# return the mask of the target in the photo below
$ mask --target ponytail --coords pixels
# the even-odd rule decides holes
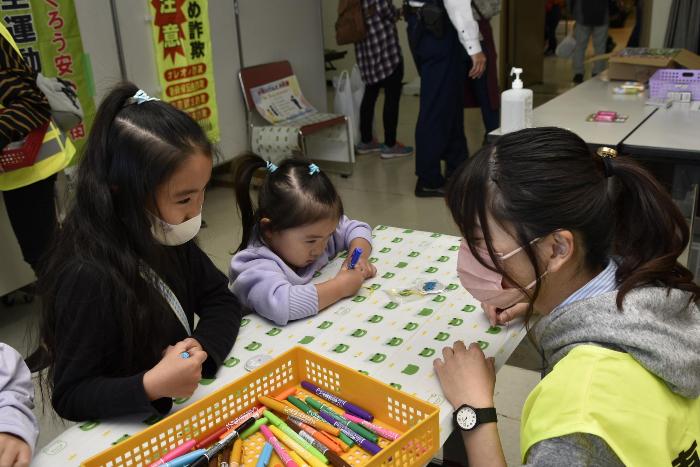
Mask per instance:
[[[255,154],[243,154],[234,163],[234,182],[237,205],[242,221],[242,240],[236,252],[244,250],[252,242],[259,239],[260,230],[255,228],[262,217],[271,220],[265,227],[270,231],[280,231],[313,223],[322,219],[332,219],[339,220],[344,214],[342,202],[330,179],[316,167],[312,171],[310,162],[300,159],[285,159],[279,163],[279,167],[265,161]],[[251,182],[256,170],[268,167],[268,173],[259,189],[257,205],[254,209],[250,194]]]
[[[500,265],[493,253],[493,240],[484,216],[487,212],[498,222],[512,225],[519,244],[529,257],[535,276],[540,277],[534,250],[528,242],[561,229],[578,233],[584,253],[584,266],[590,271],[602,271],[611,256],[619,257],[617,307],[621,309],[625,295],[637,287],[658,285],[690,292],[691,300],[697,301],[700,296],[700,287],[694,282],[692,273],[676,261],[690,240],[686,221],[670,197],[652,176],[629,157],[606,159],[593,154],[584,140],[568,130],[552,127],[539,127],[512,132],[502,136],[491,146],[486,146],[455,172],[448,187],[446,202],[464,238],[470,246],[476,244],[475,227],[479,227],[495,268],[507,281],[516,283]],[[531,295],[531,304],[537,299],[540,281]]]
[[[693,301],[699,297],[700,287],[694,283],[692,273],[677,261],[689,242],[689,228],[682,214],[669,195],[651,175],[629,157],[617,157],[612,162],[612,175],[609,189],[616,190],[613,194],[616,223],[613,252],[622,259],[618,266],[617,279],[620,284],[617,299],[617,307],[621,308],[625,295],[636,287],[658,283],[667,287],[691,292]]]
[[[239,156],[234,164],[234,184],[237,206],[241,217],[242,225],[242,239],[236,251],[238,252],[246,248],[251,239],[252,234],[257,221],[250,194],[251,182],[254,175],[257,170],[266,166],[266,162],[260,157],[251,153]]]

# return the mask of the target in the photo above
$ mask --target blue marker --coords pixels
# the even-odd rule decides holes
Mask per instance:
[[[206,449],[199,449],[183,455],[172,460],[162,465],[162,467],[184,467],[190,464],[205,453],[206,453]]]
[[[256,467],[267,467],[270,461],[273,449],[273,446],[268,442],[266,442],[259,457],[257,461]]]
[[[350,263],[348,267],[350,269],[354,269],[360,257],[363,252],[362,248],[357,247],[353,251],[351,257]]]

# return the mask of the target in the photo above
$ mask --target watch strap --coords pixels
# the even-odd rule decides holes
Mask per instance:
[[[477,421],[477,425],[488,423],[497,422],[497,413],[495,408],[491,407],[492,408],[487,408],[473,409],[476,415]]]

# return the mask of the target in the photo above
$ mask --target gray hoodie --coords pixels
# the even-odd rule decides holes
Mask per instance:
[[[645,368],[663,380],[673,392],[688,398],[700,397],[700,312],[697,305],[689,300],[689,294],[681,291],[655,287],[634,289],[625,297],[622,313],[617,308],[615,302],[617,291],[603,294],[576,302],[555,311],[541,319],[533,328],[534,337],[542,349],[547,373],[577,345],[592,344],[628,353]],[[527,465],[540,466],[580,465],[617,466],[622,464],[615,454],[603,440],[593,435],[579,433],[546,440],[536,444],[528,452]]]

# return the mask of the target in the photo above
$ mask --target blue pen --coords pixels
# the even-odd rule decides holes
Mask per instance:
[[[257,461],[256,467],[267,467],[270,461],[273,449],[273,446],[268,442],[266,442],[259,457]]]
[[[162,465],[162,467],[184,467],[190,464],[199,457],[203,455],[207,451],[204,449],[199,449],[183,455],[172,460]]]
[[[354,269],[360,257],[363,252],[362,248],[356,247],[353,251],[351,257],[350,263],[348,267],[350,269]]]

